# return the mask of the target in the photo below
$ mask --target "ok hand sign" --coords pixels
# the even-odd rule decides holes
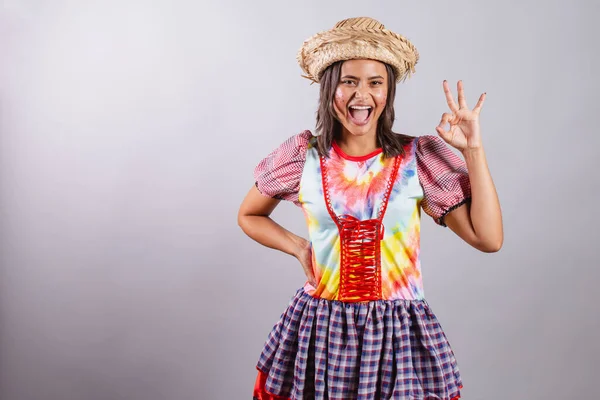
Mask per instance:
[[[458,93],[458,107],[455,102],[447,81],[443,81],[443,87],[446,99],[451,112],[443,114],[440,123],[436,128],[438,135],[447,143],[461,151],[479,148],[482,146],[480,132],[479,115],[485,99],[485,92],[481,95],[474,109],[470,110],[467,105],[464,93],[462,81],[458,81],[457,85]],[[449,130],[444,129],[445,124],[449,124]]]

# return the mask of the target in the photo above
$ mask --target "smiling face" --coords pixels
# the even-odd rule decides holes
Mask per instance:
[[[385,64],[378,61],[361,59],[359,60],[349,60],[344,62],[341,67],[340,80],[335,91],[334,102],[334,108],[338,119],[343,127],[344,135],[348,134],[357,136],[370,135],[376,136],[378,121],[386,106],[388,90],[388,76]]]

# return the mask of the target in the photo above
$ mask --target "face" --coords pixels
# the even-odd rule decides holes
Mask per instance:
[[[377,122],[384,110],[386,105],[388,89],[387,71],[385,65],[379,61],[369,60],[349,60],[342,63],[340,78],[335,93],[334,106],[337,116],[343,127],[344,133],[357,136],[370,135],[376,135],[377,129]]]

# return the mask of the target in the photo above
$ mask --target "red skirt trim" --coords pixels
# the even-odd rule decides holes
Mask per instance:
[[[267,375],[259,370],[255,384],[253,398],[255,400],[290,400],[289,398],[278,396],[274,394],[270,393],[266,391],[265,386]]]

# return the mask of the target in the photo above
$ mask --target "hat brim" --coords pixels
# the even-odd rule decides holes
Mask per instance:
[[[419,58],[418,52],[412,43],[404,37],[386,29],[356,29],[352,27],[338,28],[318,33],[304,42],[297,56],[298,61],[307,78],[319,84],[325,69],[336,62],[354,59],[371,59],[389,64],[395,70],[397,83],[403,81],[413,73]]]

